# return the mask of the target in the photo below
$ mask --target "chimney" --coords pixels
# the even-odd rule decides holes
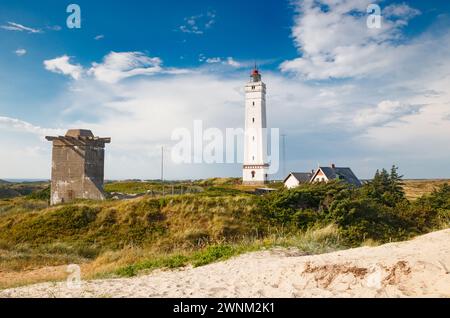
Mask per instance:
[[[331,165],[332,169],[335,169],[336,167],[336,166],[333,162]]]

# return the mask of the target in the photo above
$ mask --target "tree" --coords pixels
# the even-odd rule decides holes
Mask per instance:
[[[387,206],[392,207],[396,206],[399,203],[405,201],[405,195],[403,189],[402,176],[398,174],[398,167],[393,165],[390,173],[385,169],[377,170],[373,179],[373,180],[366,185],[364,191],[365,195]]]
[[[389,192],[395,201],[396,202],[400,202],[404,200],[405,200],[405,193],[403,189],[404,184],[402,180],[403,176],[398,174],[398,167],[394,165],[393,165],[391,169],[391,170],[389,178]]]

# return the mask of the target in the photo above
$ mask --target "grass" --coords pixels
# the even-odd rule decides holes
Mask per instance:
[[[244,193],[229,195],[228,190],[221,195],[204,193],[173,196],[162,198],[144,197],[127,201],[82,202],[28,211],[12,211],[0,216],[0,271],[4,277],[0,281],[0,289],[32,283],[65,278],[64,265],[72,263],[80,264],[84,278],[93,278],[136,275],[141,271],[146,271],[158,268],[175,268],[189,265],[200,266],[226,259],[246,252],[278,246],[296,246],[307,253],[334,250],[338,245],[336,239],[329,239],[337,232],[320,230],[294,233],[273,227],[262,215],[255,201],[255,196]]]
[[[196,252],[211,245],[235,243],[245,237],[253,237],[263,233],[269,224],[264,221],[252,196],[247,194],[212,196],[201,194],[170,196],[164,198],[147,196],[128,201],[80,202],[41,209],[29,205],[30,211],[20,207],[29,200],[18,198],[13,201],[17,208],[0,213],[0,272],[16,272],[19,277],[21,272],[36,269],[45,266],[59,266],[71,263],[82,263],[88,275],[93,276],[115,271],[116,267],[125,266],[149,257],[158,259],[184,251]],[[212,256],[204,255],[196,260],[195,264],[208,261]],[[175,258],[168,263],[159,263],[171,267],[170,262],[179,265],[180,261]],[[10,287],[10,283],[0,280],[0,288]],[[15,284],[20,283],[20,278],[12,280]],[[40,282],[43,277],[35,277]]]
[[[238,247],[231,245],[212,245],[202,250],[190,253],[180,254],[174,254],[157,258],[149,259],[120,268],[116,271],[116,275],[128,277],[134,276],[143,270],[151,270],[161,268],[172,269],[186,266],[190,264],[195,267],[202,266],[214,262],[227,259],[238,254],[248,250],[248,248],[239,249]]]
[[[220,244],[208,246],[200,250],[196,251],[174,253],[160,257],[149,258],[136,263],[121,267],[115,271],[116,275],[127,277],[135,276],[142,271],[147,271],[162,268],[170,269],[184,267],[190,265],[194,267],[202,266],[219,261],[223,261],[238,255],[245,253],[268,249],[275,247],[293,247],[306,254],[317,254],[342,249],[343,247],[339,242],[339,235],[337,227],[332,224],[322,228],[304,231],[295,234],[289,233],[273,233],[263,239],[245,239],[237,244]]]
[[[210,190],[210,192],[215,191],[254,192],[256,189],[262,187],[257,185],[243,185],[239,178],[211,178],[211,179],[188,181],[167,181],[163,183],[159,181],[128,181],[112,182],[105,184],[105,190],[107,193],[111,193],[115,192],[127,194],[142,194],[149,193],[157,195],[162,193],[169,194],[197,193]],[[268,185],[273,188],[279,188],[283,187],[281,181]]]
[[[409,200],[413,200],[417,199],[426,194],[434,192],[432,191],[446,183],[450,183],[450,180],[446,179],[427,180],[421,179],[416,180],[404,180],[404,186],[403,186],[406,196]]]
[[[258,197],[251,193],[257,187],[248,187],[240,184],[237,179],[216,179],[171,183],[176,187],[188,186],[200,188],[199,193],[162,196],[148,195],[130,200],[108,200],[103,202],[79,201],[70,204],[51,207],[43,200],[45,188],[39,188],[37,194],[0,200],[0,289],[38,282],[61,280],[68,276],[65,270],[67,264],[73,263],[81,265],[83,279],[111,277],[128,277],[158,269],[169,269],[187,266],[201,266],[233,257],[243,253],[279,247],[293,247],[306,254],[317,254],[347,248],[337,226],[332,224],[317,225],[302,231],[286,227],[281,223],[275,223],[266,216],[258,203]],[[160,190],[162,185],[154,181],[142,182],[129,181],[106,184],[106,189],[111,192],[135,193]],[[414,199],[425,193],[429,193],[444,181],[404,181],[408,198]],[[377,241],[367,240],[364,245],[378,245]],[[282,184],[273,184],[275,188]]]
[[[49,186],[49,182],[28,182],[14,183],[8,182],[2,181],[4,182],[0,182],[0,199],[5,199],[18,197],[22,196],[26,196],[34,192],[43,190]]]
[[[30,250],[22,247],[22,255],[2,254],[6,258],[22,258],[14,267],[16,271],[0,269],[0,288],[9,288],[34,283],[64,280],[67,276],[67,264],[75,263],[81,265],[82,279],[92,279],[122,277],[129,277],[159,269],[173,269],[188,266],[196,267],[226,260],[244,253],[270,249],[276,247],[293,247],[306,254],[318,254],[342,249],[346,247],[340,244],[338,229],[335,225],[330,225],[323,228],[312,229],[294,234],[286,232],[274,231],[264,238],[248,237],[234,243],[219,243],[199,248],[183,249],[166,252],[146,247],[129,247],[114,251],[106,251],[94,259],[87,259],[77,256],[73,249],[68,246],[61,245],[53,247],[52,253],[47,253],[43,250]],[[28,259],[30,267],[25,266],[23,259]],[[54,253],[59,249],[62,254]],[[41,263],[35,263],[39,258]],[[42,257],[47,254],[48,258]]]

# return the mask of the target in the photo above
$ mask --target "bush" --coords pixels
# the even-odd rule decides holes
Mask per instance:
[[[397,167],[393,166],[390,175],[385,169],[377,173],[373,181],[360,188],[355,188],[339,182],[333,182],[326,184],[309,184],[301,185],[297,188],[275,192],[263,198],[260,205],[265,214],[276,226],[283,225],[292,230],[299,229],[303,230],[332,223],[337,225],[343,241],[348,245],[357,246],[367,240],[377,241],[381,243],[408,238],[412,236],[449,226],[450,222],[450,186],[445,185],[435,191],[431,194],[411,203],[406,199],[401,188],[402,182],[397,172]]]
[[[198,252],[194,257],[192,264],[195,267],[202,266],[219,260],[226,259],[236,254],[236,249],[229,245],[214,245],[206,248],[206,250]]]
[[[347,185],[337,182],[330,183],[304,184],[296,188],[292,189],[285,189],[274,192],[263,198],[260,205],[265,214],[278,224],[289,225],[304,229],[324,218],[324,212],[335,198],[348,189]]]
[[[51,192],[50,187],[47,187],[47,188],[33,192],[26,197],[29,199],[36,200],[40,200],[48,202],[50,201]]]
[[[409,212],[405,217],[409,217],[410,221],[416,225],[418,229],[417,230],[421,232],[429,231],[436,228],[448,227],[450,224],[450,187],[448,184],[444,184],[429,195],[425,195],[414,202],[411,207]]]
[[[403,237],[404,233],[403,228],[408,225],[392,208],[383,205],[376,201],[356,195],[355,197],[348,198],[339,201],[335,201],[330,208],[327,218],[330,222],[335,222],[339,227],[345,241],[352,246],[358,245],[368,239],[383,242],[389,241],[393,239],[398,239]]]

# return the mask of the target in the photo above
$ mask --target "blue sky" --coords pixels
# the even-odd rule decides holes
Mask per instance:
[[[66,25],[68,1],[9,1],[1,0],[0,8],[0,148],[4,149],[0,161],[0,178],[47,178],[50,172],[50,146],[42,137],[46,134],[63,133],[66,128],[82,126],[93,129],[95,134],[112,136],[113,142],[107,149],[106,178],[157,178],[159,174],[159,147],[164,144],[169,150],[171,133],[177,127],[192,128],[193,119],[202,119],[207,127],[241,127],[243,123],[243,87],[254,62],[258,62],[268,88],[268,122],[287,135],[287,170],[308,171],[319,165],[335,164],[351,166],[361,178],[371,177],[375,169],[397,164],[407,178],[450,177],[449,159],[450,117],[449,78],[450,2],[437,0],[425,1],[313,0],[271,1],[73,1],[81,7],[82,29],[69,29]],[[240,175],[240,164],[178,165],[167,162],[168,178],[196,178]],[[382,28],[374,30],[366,27],[366,8],[371,3],[378,3],[382,10]]]

